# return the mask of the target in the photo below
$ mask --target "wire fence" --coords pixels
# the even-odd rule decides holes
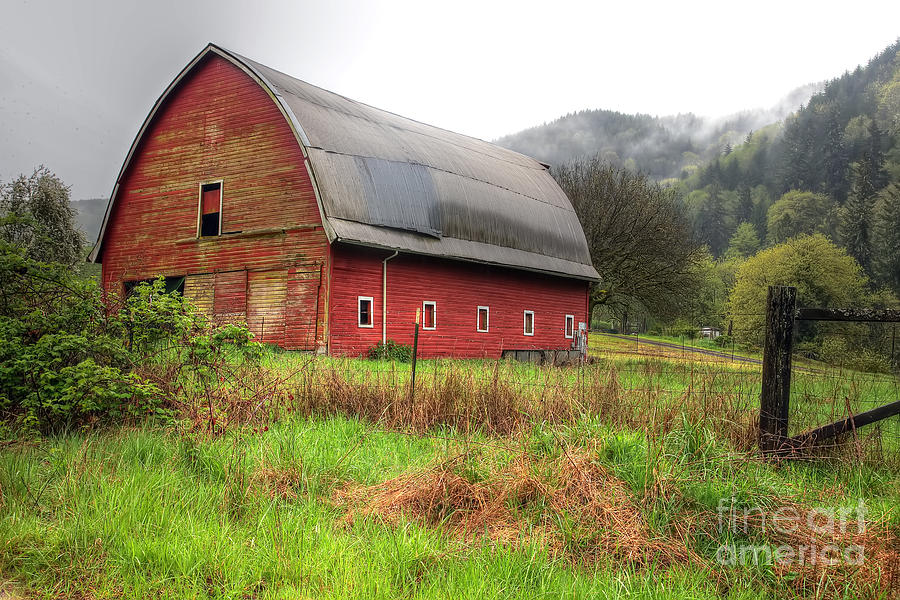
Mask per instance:
[[[467,433],[477,430],[490,434],[506,434],[540,422],[571,423],[588,415],[612,426],[625,426],[660,437],[688,426],[702,426],[731,441],[737,450],[756,451],[761,387],[761,354],[750,348],[733,346],[714,348],[696,343],[592,332],[587,360],[565,366],[498,360],[504,349],[545,349],[550,338],[558,349],[567,349],[573,340],[564,338],[566,320],[534,318],[534,337],[519,334],[521,315],[492,315],[487,333],[479,331],[475,310],[469,319],[437,314],[434,329],[420,329],[415,393],[411,391],[412,366],[404,361],[363,359],[367,349],[382,340],[379,321],[371,330],[354,324],[326,332],[332,346],[345,349],[348,356],[271,351],[264,365],[280,379],[278,393],[291,398],[295,410],[319,414],[341,413],[364,417],[376,425],[423,435],[447,425]],[[866,369],[856,359],[862,350],[865,356],[890,356],[893,332],[887,324],[883,328],[846,326],[826,330],[833,347],[854,349],[842,355],[848,360],[830,362],[801,352],[794,364],[791,388],[790,435],[795,435],[900,399],[900,381],[891,360],[882,361],[877,373]],[[900,456],[900,417],[892,417],[833,442],[834,452],[877,453]],[[386,338],[411,345],[414,335],[414,319],[388,314]],[[300,330],[311,348],[325,337],[316,314]],[[257,330],[263,341],[279,343],[289,330],[274,336]],[[796,332],[802,343],[805,331]],[[878,353],[878,343],[887,348]]]

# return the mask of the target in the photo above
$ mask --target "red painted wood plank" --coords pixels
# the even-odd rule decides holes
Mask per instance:
[[[420,356],[499,357],[504,349],[569,349],[573,340],[565,337],[565,316],[574,315],[575,323],[586,322],[588,286],[585,282],[510,269],[420,256],[402,255],[388,262],[387,338],[403,343],[411,343],[416,312],[424,301],[435,301],[437,310],[435,330],[420,330],[419,343]],[[382,339],[382,262],[388,252],[337,244],[333,249],[334,278],[331,299],[331,353],[341,355],[360,355]],[[357,296],[370,296],[374,298],[375,327],[361,329],[357,323]],[[489,331],[477,332],[477,306],[489,306]],[[524,313],[527,309],[534,312],[534,336],[524,335]]]
[[[236,271],[283,271],[301,265],[325,263],[329,250],[314,192],[300,148],[287,122],[267,93],[240,69],[213,55],[200,64],[169,97],[146,132],[121,183],[117,200],[108,226],[102,256],[104,288],[109,295],[121,295],[123,281],[151,278],[156,275],[194,275]],[[196,240],[200,184],[223,179],[222,233],[287,227],[288,233],[253,237],[229,236]],[[308,340],[310,324],[286,326],[284,315],[267,317],[266,330],[271,326],[285,333],[279,340],[287,346],[309,348],[317,345],[316,331],[325,332],[326,286],[315,286],[318,296],[304,295],[308,306],[293,311],[323,321],[312,325],[313,340]],[[222,296],[215,298],[216,312],[246,319],[246,290],[242,296],[233,288],[216,286]],[[322,335],[317,344],[326,343]]]

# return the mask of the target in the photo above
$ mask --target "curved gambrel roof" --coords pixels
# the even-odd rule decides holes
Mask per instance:
[[[365,105],[299,80],[211,44],[190,63],[160,97],[137,136],[116,182],[121,180],[143,134],[166,97],[200,60],[211,52],[223,57],[249,74],[269,93],[289,122],[305,154],[316,191],[329,240],[491,264],[497,264],[591,280],[596,279],[583,231],[571,204],[545,166],[531,158],[484,141],[434,127]],[[118,186],[117,182],[91,259],[97,259]]]

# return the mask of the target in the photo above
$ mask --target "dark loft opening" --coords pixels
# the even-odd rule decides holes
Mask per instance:
[[[184,288],[185,276],[171,276],[164,278],[165,284],[165,293],[177,293],[183,296],[184,292]],[[152,284],[155,279],[147,279],[143,280],[125,281],[124,285],[126,296],[131,296],[136,286],[142,283]]]
[[[204,184],[201,189],[201,206],[200,237],[218,236],[220,232],[221,190],[221,183]]]

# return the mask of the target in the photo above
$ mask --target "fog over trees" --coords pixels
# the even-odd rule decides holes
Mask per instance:
[[[747,110],[731,116],[716,119],[689,114],[657,117],[643,114],[627,114],[606,110],[585,110],[564,116],[551,122],[500,138],[495,143],[534,157],[550,165],[558,165],[577,158],[598,156],[613,165],[640,171],[657,180],[676,178],[691,173],[726,149],[741,143],[749,132],[785,118],[821,89],[823,83],[800,86],[770,109]]]

